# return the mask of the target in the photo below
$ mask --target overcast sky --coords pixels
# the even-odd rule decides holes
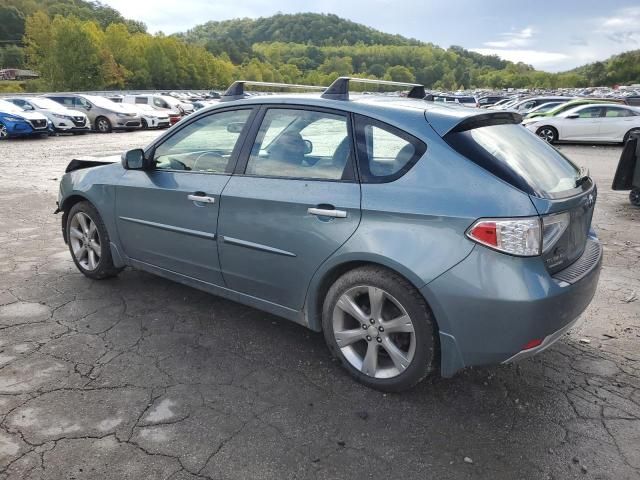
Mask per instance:
[[[638,0],[550,0],[536,2],[529,0],[401,0],[277,0],[273,1],[247,0],[222,1],[200,0],[156,0],[152,1],[118,0],[103,0],[118,10],[126,17],[146,22],[150,32],[162,31],[167,34],[183,31],[210,20],[223,20],[232,18],[269,16],[279,12],[284,13],[311,12],[332,13],[386,32],[400,34],[445,47],[457,45],[485,54],[496,54],[507,60],[522,61],[546,71],[562,71],[590,62],[604,59],[613,54],[640,48],[640,5]]]

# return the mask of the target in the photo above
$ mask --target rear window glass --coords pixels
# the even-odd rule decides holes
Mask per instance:
[[[458,101],[461,103],[476,103],[476,102],[475,98],[471,97],[458,97]]]
[[[555,198],[566,196],[576,188],[576,182],[580,176],[580,169],[558,151],[518,124],[502,124],[485,126],[462,131],[454,131],[446,135],[445,140],[457,151],[504,180],[521,189],[537,196]]]

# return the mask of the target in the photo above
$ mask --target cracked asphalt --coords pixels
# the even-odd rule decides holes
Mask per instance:
[[[59,216],[53,216],[59,177],[73,156],[112,154],[147,143],[157,132],[130,133],[13,141],[0,143],[0,371],[0,480],[65,479],[358,479],[362,478],[453,479],[639,479],[640,471],[640,209],[630,206],[625,194],[609,190],[621,147],[562,146],[562,151],[577,163],[589,167],[600,188],[594,223],[606,250],[597,296],[579,324],[551,349],[536,357],[513,365],[467,370],[450,379],[433,379],[402,395],[382,394],[355,383],[329,356],[321,335],[261,312],[128,268],[116,280],[90,281],[77,272],[61,236]]]

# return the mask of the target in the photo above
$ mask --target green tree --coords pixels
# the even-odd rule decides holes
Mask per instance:
[[[395,65],[387,69],[385,75],[385,79],[400,82],[406,82],[411,83],[415,82],[415,77],[413,73],[407,67],[400,65]]]
[[[20,42],[25,31],[25,15],[14,6],[0,6],[0,41],[4,43],[10,43],[12,42],[16,43]]]

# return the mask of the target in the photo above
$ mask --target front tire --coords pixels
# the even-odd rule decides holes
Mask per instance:
[[[330,288],[323,305],[323,329],[326,342],[333,356],[340,360],[345,369],[358,381],[371,388],[391,392],[398,392],[411,388],[432,372],[436,357],[436,328],[432,313],[420,293],[404,278],[382,267],[371,266],[354,269],[341,276]]]
[[[146,130],[150,129],[149,128],[149,126],[147,122],[143,117],[141,120],[141,129]]]
[[[553,127],[549,126],[543,126],[538,128],[536,132],[537,135],[548,143],[552,144],[558,142],[558,134],[557,130]]]
[[[9,136],[7,127],[2,123],[0,121],[0,141],[8,139]]]
[[[100,133],[109,133],[112,131],[112,127],[111,123],[107,118],[103,117],[98,117],[96,120],[95,124],[96,126],[96,130]]]
[[[81,273],[90,278],[98,280],[116,276],[123,269],[115,267],[111,254],[109,236],[103,221],[94,206],[88,202],[84,201],[76,204],[71,208],[67,216],[66,231],[69,249],[74,262]]]
[[[632,205],[637,206],[635,207],[640,207],[640,188],[635,188],[630,191],[629,195],[629,199]]]

